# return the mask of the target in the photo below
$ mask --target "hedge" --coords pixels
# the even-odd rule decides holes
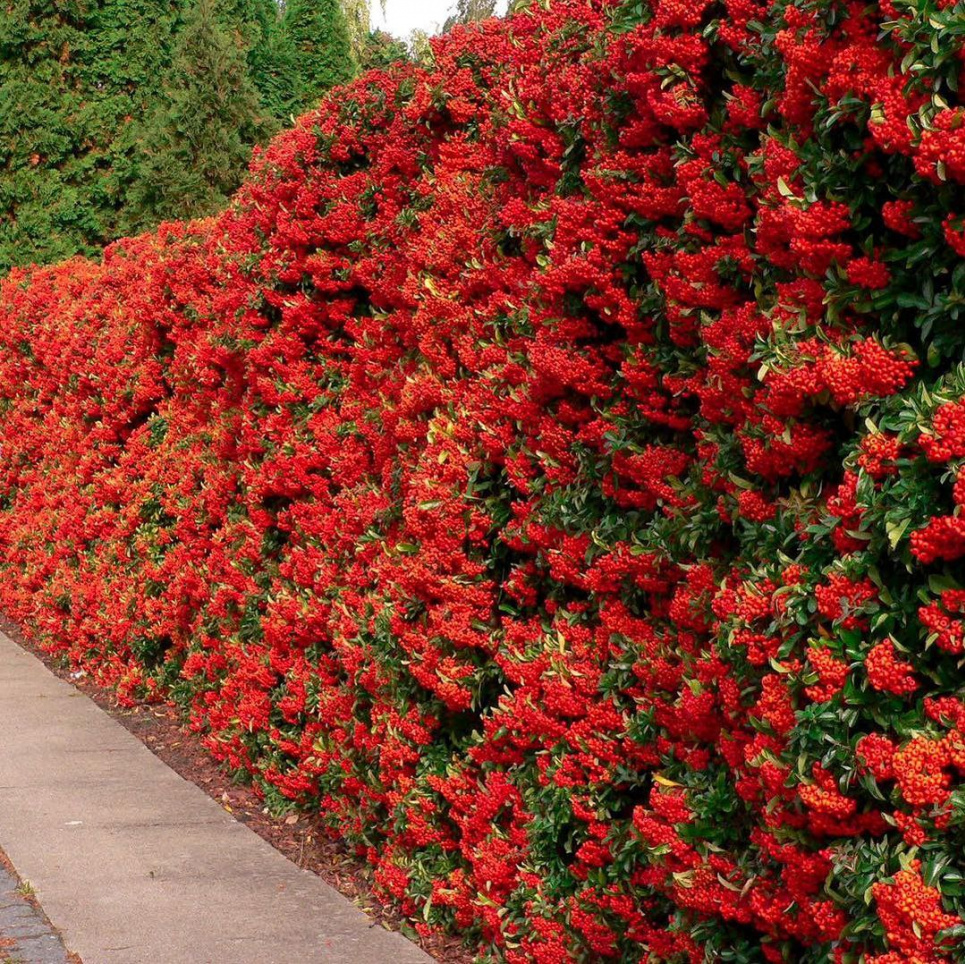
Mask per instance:
[[[436,40],[433,62],[369,73],[328,99],[254,159],[250,178],[223,216],[116,243],[100,261],[13,272],[0,290],[0,604],[40,641],[127,698],[175,699],[218,759],[254,780],[273,809],[310,808],[371,864],[378,885],[422,931],[455,930],[493,961],[962,962],[965,958],[965,686],[965,337],[965,112],[958,95],[965,60],[963,3],[701,0],[613,4],[555,1]]]

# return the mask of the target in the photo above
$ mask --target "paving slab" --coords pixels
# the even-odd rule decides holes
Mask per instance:
[[[68,964],[67,952],[60,938],[41,912],[31,905],[19,890],[20,882],[0,863],[0,963],[15,962],[19,964]]]
[[[424,964],[433,960],[403,936],[384,930],[320,878],[296,866],[196,787],[178,775],[86,696],[52,674],[40,661],[0,632],[0,846],[23,879],[29,880],[43,909],[66,943],[87,964]],[[25,927],[21,945],[45,939]]]

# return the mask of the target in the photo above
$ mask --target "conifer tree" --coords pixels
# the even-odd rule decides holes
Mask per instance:
[[[170,79],[160,105],[154,110],[146,123],[141,145],[141,160],[125,221],[128,230],[140,230],[166,219],[189,218],[210,215],[223,206],[242,179],[253,146],[265,133],[270,124],[263,115],[257,92],[249,76],[243,47],[228,35],[219,21],[214,0],[196,0],[178,36],[169,74]]]
[[[105,241],[118,235],[118,215],[127,187],[133,143],[130,133],[131,124],[151,99],[170,57],[173,32],[180,20],[179,6],[166,0],[106,0],[93,4],[82,0],[9,0],[0,19],[0,274],[14,264],[53,260],[79,252],[94,254]]]
[[[0,19],[0,269],[34,256],[38,250],[31,237],[48,238],[56,251],[70,247],[70,241],[63,242],[59,236],[60,211],[56,202],[62,179],[58,177],[48,180],[43,176],[48,167],[55,171],[71,156],[75,138],[65,122],[70,110],[79,104],[79,96],[66,97],[64,92],[72,87],[76,71],[73,55],[83,41],[83,18],[77,10],[35,12],[28,0],[16,0]]]
[[[259,94],[262,105],[269,115],[287,124],[297,103],[294,49],[283,29],[281,20],[282,6],[275,0],[219,0],[217,11],[219,21],[229,36],[245,48],[249,75]]]
[[[11,265],[52,261],[77,253],[95,255],[104,244],[125,233],[153,226],[158,218],[209,213],[237,185],[247,166],[250,148],[315,101],[327,87],[351,76],[353,66],[346,23],[337,0],[292,0],[284,20],[277,0],[219,0],[208,18],[218,24],[204,32],[195,24],[192,44],[184,22],[200,17],[194,0],[7,0],[0,16],[0,277]]]
[[[294,50],[300,107],[312,107],[326,90],[351,78],[355,69],[351,51],[351,40],[345,16],[338,0],[287,0],[282,24]]]
[[[298,81],[296,50],[279,14],[268,24],[260,40],[249,48],[248,61],[252,81],[258,90],[264,110],[282,126],[290,125],[300,110],[301,104],[300,85]]]

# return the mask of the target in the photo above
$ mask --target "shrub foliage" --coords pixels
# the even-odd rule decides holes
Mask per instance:
[[[965,251],[965,110],[960,104],[963,8],[917,0],[691,0],[615,5],[565,1],[456,31],[435,44],[433,61],[369,74],[339,91],[270,146],[229,209],[215,221],[116,243],[102,260],[13,273],[0,291],[0,538],[3,606],[43,641],[121,692],[177,698],[218,757],[255,779],[273,807],[313,807],[372,864],[378,883],[422,929],[454,928],[505,961],[961,962],[965,876],[965,620],[965,369],[961,366]]]

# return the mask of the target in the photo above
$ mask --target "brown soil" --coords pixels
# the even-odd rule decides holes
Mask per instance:
[[[178,708],[172,705],[142,703],[129,708],[118,705],[113,692],[96,684],[89,677],[72,672],[57,657],[40,649],[26,638],[15,623],[0,614],[0,630],[37,657],[56,675],[88,696],[177,773],[203,790],[226,810],[299,866],[316,874],[363,910],[375,924],[404,934],[431,956],[444,964],[472,964],[474,957],[457,939],[435,934],[428,938],[420,937],[395,908],[384,903],[374,892],[369,867],[342,843],[329,837],[316,816],[304,813],[280,818],[272,816],[251,787],[234,783],[202,745],[199,736],[188,729]]]

